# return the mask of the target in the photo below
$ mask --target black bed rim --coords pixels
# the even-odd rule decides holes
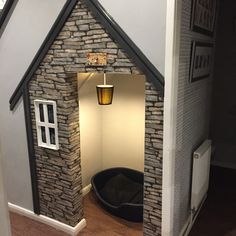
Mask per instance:
[[[111,168],[103,170],[99,172],[92,177],[91,182],[92,187],[95,191],[95,193],[99,200],[106,206],[108,206],[114,209],[118,209],[122,207],[129,206],[138,207],[143,208],[143,204],[126,203],[123,203],[118,206],[113,205],[108,202],[105,201],[100,195],[98,190],[95,185],[94,180],[96,177],[97,176],[109,170],[119,170],[123,169],[127,170],[141,174],[143,174],[143,172],[136,170],[124,167],[113,167],[115,168]]]

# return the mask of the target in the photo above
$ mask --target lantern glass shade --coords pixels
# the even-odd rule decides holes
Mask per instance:
[[[98,85],[96,86],[97,90],[97,94],[98,100],[99,105],[108,105],[112,104],[113,95],[114,87],[113,85]]]

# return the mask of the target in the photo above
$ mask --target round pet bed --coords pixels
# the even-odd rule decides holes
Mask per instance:
[[[130,221],[137,222],[143,222],[143,185],[144,177],[143,173],[132,169],[126,168],[111,168],[105,170],[98,173],[92,178],[91,183],[94,191],[99,201],[106,210],[112,214]]]

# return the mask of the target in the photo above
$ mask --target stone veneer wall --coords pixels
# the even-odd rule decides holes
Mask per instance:
[[[79,134],[79,118],[77,82],[73,76],[66,79],[60,78],[57,73],[53,71],[53,68],[43,69],[43,67],[49,64],[43,62],[34,77],[29,86],[33,124],[33,128],[36,164],[37,168],[38,184],[40,203],[40,213],[47,216],[73,226],[78,223],[78,219],[82,219],[82,210],[81,203],[82,197],[80,192],[81,186],[81,170],[79,157],[80,153]],[[57,113],[60,149],[57,151],[39,147],[37,145],[37,138],[35,122],[34,105],[33,103],[35,99],[50,100],[56,101],[57,105]],[[51,73],[47,73],[50,69]]]
[[[83,216],[81,188],[82,190],[81,176],[80,153],[79,118],[77,80],[76,73],[80,72],[99,72],[103,71],[104,67],[91,67],[87,66],[87,52],[105,52],[108,56],[108,64],[105,71],[112,72],[133,73],[137,74],[141,73],[138,69],[106,31],[82,2],[79,0],[76,6],[33,77],[29,84],[29,88],[33,123],[33,127],[34,141],[40,203],[40,212],[42,214],[70,225],[75,226]],[[161,195],[162,163],[161,159],[162,151],[162,129],[163,105],[162,100],[154,86],[147,82],[146,89],[146,142],[145,161],[145,185],[144,230],[144,235],[160,235],[161,215]],[[43,148],[37,146],[37,142],[33,101],[39,99],[53,100],[57,102],[57,110],[58,120],[60,149],[56,151]]]
[[[161,235],[161,220],[162,198],[162,168],[163,146],[163,99],[158,93],[156,89],[152,84],[153,83],[146,82],[146,88],[145,129],[145,146],[144,179],[144,236],[157,236]]]

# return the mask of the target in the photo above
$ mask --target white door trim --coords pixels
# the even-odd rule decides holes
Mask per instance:
[[[181,9],[181,0],[167,0],[166,30],[166,40],[165,63],[165,87],[164,110],[164,125],[163,148],[163,183],[162,204],[162,236],[173,236],[174,216],[174,208],[175,168],[176,141],[177,112],[177,104],[178,82],[179,59],[180,37]]]

